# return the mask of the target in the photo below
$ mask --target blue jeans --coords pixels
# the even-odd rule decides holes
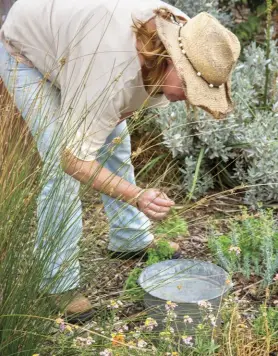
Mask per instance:
[[[60,150],[63,140],[63,134],[59,118],[60,98],[60,92],[50,81],[43,80],[43,76],[36,68],[30,68],[23,64],[18,62],[8,54],[0,41],[0,75],[9,91],[28,126],[37,144],[37,148],[43,163],[43,185],[37,201],[37,218],[38,224],[37,245],[41,244],[42,252],[47,253],[47,241],[59,235],[59,240],[55,249],[56,253],[52,251],[44,283],[55,280],[55,286],[51,287],[51,293],[58,293],[78,286],[80,269],[78,259],[78,244],[82,234],[82,208],[79,196],[80,183],[76,180],[62,171],[60,164]],[[149,232],[150,222],[145,215],[132,206],[102,194],[105,211],[109,220],[110,232],[108,249],[112,251],[134,251],[142,249],[149,245],[153,239],[153,235]],[[134,170],[130,160],[131,152],[130,138],[125,121],[116,127],[107,139],[105,144],[99,153],[99,161],[112,172],[123,177],[131,183],[135,183]],[[113,139],[118,136],[123,137],[122,143],[117,146],[112,155],[107,150]],[[62,266],[70,266],[64,268],[65,272],[59,274]]]

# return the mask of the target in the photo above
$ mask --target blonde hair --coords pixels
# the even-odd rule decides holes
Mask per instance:
[[[139,20],[133,20],[133,24],[132,28],[136,35],[136,39],[142,44],[142,50],[140,50],[140,54],[143,56],[145,63],[142,69],[143,78],[145,87],[147,91],[150,95],[154,95],[158,93],[162,84],[163,84],[165,76],[168,63],[167,64],[167,59],[170,57],[163,43],[159,37],[156,29],[152,30],[147,26],[147,22],[143,22]],[[173,14],[169,9],[165,8],[160,8],[154,11],[155,15],[163,17],[165,19],[170,21]],[[185,19],[178,16],[175,17],[185,21]]]
[[[144,84],[148,93],[151,95],[157,94],[160,88],[160,86],[163,82],[166,71],[167,65],[167,58],[169,56],[164,46],[157,33],[156,29],[152,30],[147,26],[147,22],[143,22],[139,20],[133,20],[133,31],[135,32],[137,41],[141,42],[142,46],[142,50],[140,50],[140,53],[144,59],[145,63],[142,69]],[[156,14],[160,13],[160,9],[155,11]]]

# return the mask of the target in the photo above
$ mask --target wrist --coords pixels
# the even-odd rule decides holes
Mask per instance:
[[[139,200],[142,195],[143,194],[144,194],[147,189],[141,189],[140,187],[140,191],[135,195],[134,200],[133,198],[134,204],[133,204],[139,211],[140,209],[139,204]]]
[[[124,201],[129,204],[135,207],[137,207],[136,203],[137,201],[137,197],[141,195],[140,194],[143,189],[135,185],[129,183],[128,186],[124,187],[124,189],[122,189],[122,194],[119,196],[117,198]]]

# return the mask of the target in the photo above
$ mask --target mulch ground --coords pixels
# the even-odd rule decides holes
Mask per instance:
[[[84,236],[81,243],[82,285],[82,290],[90,299],[94,305],[98,308],[105,305],[110,299],[116,299],[122,295],[124,284],[131,270],[136,267],[141,267],[145,265],[140,259],[131,261],[110,260],[107,255],[108,236],[109,226],[103,208],[102,202],[99,194],[95,192],[90,192],[85,195],[83,199],[84,223]],[[212,218],[224,225],[227,220],[240,211],[239,207],[241,203],[240,198],[228,197],[219,195],[218,198],[208,199],[200,206],[196,206],[181,208],[179,215],[184,217],[188,224],[189,235],[184,236],[180,235],[173,240],[179,243],[182,253],[182,258],[188,258],[213,261],[207,246],[207,235],[209,222]],[[127,303],[125,313],[127,315],[135,314],[144,308],[140,303]]]

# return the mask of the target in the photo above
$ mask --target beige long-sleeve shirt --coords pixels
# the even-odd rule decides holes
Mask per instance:
[[[48,76],[61,91],[61,114],[64,130],[67,134],[67,148],[79,158],[90,161],[96,158],[97,152],[118,122],[120,117],[125,114],[139,109],[143,106],[148,107],[166,106],[168,100],[162,95],[151,99],[145,90],[141,74],[141,68],[136,48],[136,39],[131,27],[134,19],[146,21],[155,15],[153,10],[162,7],[168,7],[178,15],[187,16],[181,12],[160,0],[18,0],[13,6],[1,30],[0,37],[6,48],[11,54],[15,55],[28,65],[36,67],[40,72]]]

